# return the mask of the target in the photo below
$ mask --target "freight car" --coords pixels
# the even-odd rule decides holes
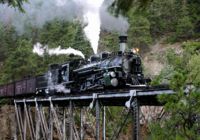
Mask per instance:
[[[28,96],[35,93],[36,91],[36,78],[34,77],[30,78],[28,78],[18,81],[4,85],[1,85],[0,88],[0,97],[8,97],[19,96],[23,95]]]
[[[142,70],[141,58],[137,53],[130,51],[126,51],[127,36],[120,36],[119,39],[120,47],[120,51],[111,53],[107,52],[99,53],[101,54],[91,56],[89,61],[81,60],[82,59],[75,60],[62,64],[54,64],[50,65],[48,72],[43,75],[38,76],[30,78],[23,79],[23,80],[12,83],[6,85],[0,86],[0,97],[25,96],[29,96],[37,94],[42,95],[56,94],[63,93],[71,93],[78,92],[78,93],[92,90],[103,89],[123,88],[135,85],[144,85],[149,83],[150,79],[144,77]]]

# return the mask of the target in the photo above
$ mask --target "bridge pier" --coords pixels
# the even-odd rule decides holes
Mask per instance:
[[[83,140],[84,133],[83,135],[84,132],[83,127],[83,116],[84,118],[83,114],[84,116],[83,112],[84,114],[83,109],[81,106],[80,111],[80,140]]]
[[[17,122],[17,125],[19,129],[19,134],[22,140],[24,140],[23,133],[23,128],[21,118],[20,112],[21,113],[17,104],[15,103],[17,102],[14,102],[15,106],[15,114]]]
[[[140,111],[140,106],[138,98],[135,97],[133,100],[132,104],[132,108],[133,114],[132,112],[133,118],[133,140],[139,140],[140,138],[140,117],[139,119]]]
[[[41,134],[42,132],[42,136],[44,139],[48,139],[48,128],[47,123],[46,123],[44,114],[43,109],[43,107],[40,103],[39,105],[36,99],[35,100],[35,105],[37,117],[35,118],[37,119],[36,122],[36,129],[37,133],[36,140],[37,138],[41,139],[40,136],[41,138]]]
[[[36,108],[35,109],[35,134],[36,132],[35,139],[37,140],[41,139],[41,128],[40,121]]]
[[[69,137],[70,135],[70,140],[73,140],[74,136],[73,138],[73,123],[74,125],[73,120],[73,109],[72,102],[71,99],[69,103],[70,115],[69,113],[70,121],[70,133]]]
[[[51,107],[49,105],[48,109],[49,119],[48,118],[49,128],[49,135],[48,133],[49,137],[48,139],[50,140],[53,140],[53,116],[51,111]]]
[[[100,108],[99,101],[100,100],[96,99],[96,105],[95,103],[96,107],[96,140],[99,140],[100,138]]]
[[[30,113],[30,109],[31,109],[26,103],[24,99],[24,116],[25,114],[24,119],[26,119],[28,126],[31,140],[34,140],[35,136],[34,128],[32,118]],[[25,140],[25,137],[24,138]]]
[[[103,106],[102,117],[102,126],[103,124],[102,128],[102,132],[103,132],[102,136],[102,140],[106,140],[106,110],[105,106]]]
[[[63,140],[66,140],[66,109],[63,105]]]
[[[24,108],[21,108],[21,112],[23,113],[21,113],[23,118],[22,121],[24,120],[23,129],[23,139],[26,140],[27,132],[27,119],[25,115]]]

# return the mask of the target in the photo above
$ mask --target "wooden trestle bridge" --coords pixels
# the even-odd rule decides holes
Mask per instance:
[[[100,92],[91,94],[73,95],[60,96],[42,97],[33,98],[17,99],[14,100],[15,110],[17,125],[17,132],[21,140],[25,140],[29,139],[34,140],[53,140],[53,135],[56,133],[58,139],[63,140],[84,140],[84,120],[87,116],[87,114],[92,113],[96,115],[94,121],[96,127],[97,128],[93,129],[95,134],[94,139],[99,140],[101,139],[106,140],[106,122],[107,124],[105,109],[108,106],[122,106],[126,111],[122,112],[124,116],[132,114],[133,129],[132,134],[133,140],[140,140],[140,126],[139,121],[140,107],[144,105],[150,106],[153,105],[160,105],[157,100],[156,96],[160,94],[175,94],[172,90],[165,89],[161,90],[149,89],[145,90],[129,90],[121,92]],[[116,140],[122,128],[123,124],[126,120],[125,116],[122,124],[118,127],[114,128],[113,133],[112,140]],[[79,113],[76,112],[78,114],[79,124],[75,124],[74,114],[77,109]],[[119,115],[114,117],[120,117]]]

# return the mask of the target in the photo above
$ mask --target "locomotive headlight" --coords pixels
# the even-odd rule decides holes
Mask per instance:
[[[112,71],[111,73],[110,71],[110,76],[114,78],[115,76],[116,78],[116,73]]]
[[[117,78],[113,78],[111,81],[111,85],[115,87],[118,85],[118,81]]]

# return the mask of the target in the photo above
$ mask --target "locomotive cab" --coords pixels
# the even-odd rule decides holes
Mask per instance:
[[[52,64],[49,66],[48,77],[48,82],[49,86],[58,84],[60,80],[59,73],[59,64]]]
[[[61,65],[55,64],[50,65],[48,73],[48,86],[47,88],[48,92],[46,92],[52,94],[57,93],[69,93],[70,91],[71,90],[67,88],[66,85],[69,84],[70,80],[70,76],[69,72],[70,68],[70,64],[68,63],[66,63]]]
[[[69,80],[69,63],[67,63],[62,65],[61,66],[59,72],[60,79],[59,83],[64,82],[68,82]]]

